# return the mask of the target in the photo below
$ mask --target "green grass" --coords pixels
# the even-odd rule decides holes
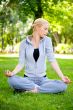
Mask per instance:
[[[4,75],[5,70],[10,69],[8,70],[13,70],[18,61],[18,58],[0,57],[0,110],[73,110],[73,82],[70,84],[69,85],[67,90],[65,91],[67,92],[55,94],[44,94],[38,93],[40,94],[24,93],[18,93],[14,94],[13,90],[10,88],[7,82],[7,78]],[[69,76],[72,81],[73,77],[73,59],[57,59],[58,62],[61,68],[65,75]],[[47,64],[47,76],[50,78],[55,79],[59,79],[58,77],[52,69],[50,65],[49,64],[48,62]],[[19,75],[23,76],[23,71],[24,73],[23,69],[19,74]]]

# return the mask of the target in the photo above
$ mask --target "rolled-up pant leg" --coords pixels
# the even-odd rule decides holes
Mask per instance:
[[[50,80],[46,78],[45,80],[45,77],[42,81],[42,83],[39,88],[38,91],[42,93],[53,93],[64,92],[66,90],[67,86],[63,81],[59,80]]]
[[[14,75],[14,76],[9,77],[8,80],[10,86],[14,89],[25,90],[29,90],[33,89],[36,85],[33,81],[29,80],[28,77],[22,77]]]

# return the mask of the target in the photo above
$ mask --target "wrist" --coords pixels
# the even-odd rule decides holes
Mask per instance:
[[[61,78],[63,81],[65,78],[64,74]]]
[[[64,75],[62,74],[61,73],[60,77],[63,81],[64,78]]]
[[[13,70],[12,73],[12,75],[15,75],[16,74]]]

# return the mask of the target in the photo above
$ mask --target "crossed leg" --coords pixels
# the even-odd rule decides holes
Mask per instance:
[[[67,86],[63,81],[59,80],[49,80],[47,77],[46,80],[43,80],[41,85],[38,91],[42,93],[55,93],[64,92],[66,90]]]
[[[36,84],[31,80],[27,77],[23,77],[25,78],[18,76],[14,75],[16,76],[9,77],[8,81],[10,85],[13,89],[23,90],[26,91],[24,90],[29,91],[35,93],[39,92],[37,93],[41,92],[39,93],[55,93],[62,92],[66,90],[67,86],[63,81],[59,80],[50,80],[47,78],[43,78],[45,77],[41,78],[41,82],[42,82],[40,86],[39,86]]]
[[[14,89],[21,90],[28,90],[26,91],[33,90],[35,88],[36,84],[32,81],[27,78],[29,77],[22,77],[15,75],[8,78],[9,85]]]

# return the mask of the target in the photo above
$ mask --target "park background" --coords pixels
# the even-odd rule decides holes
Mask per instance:
[[[28,35],[32,33],[32,31],[31,27],[34,20],[38,18],[42,18],[47,19],[50,25],[48,36],[52,38],[53,45],[54,47],[54,51],[58,62],[64,74],[68,76],[72,81],[73,77],[73,0],[0,0],[0,110],[46,110],[73,110],[73,82],[70,84],[69,85],[67,90],[65,93],[53,94],[42,94],[22,93],[14,93],[14,92],[10,87],[7,82],[7,79],[4,74],[7,69],[12,70],[13,70],[16,65],[18,62],[18,57],[19,47],[21,40],[25,39],[27,35]],[[52,69],[48,61],[47,64],[47,76],[50,78],[55,79],[59,79],[59,78]],[[21,76],[23,76],[24,70],[23,70],[18,74]]]

